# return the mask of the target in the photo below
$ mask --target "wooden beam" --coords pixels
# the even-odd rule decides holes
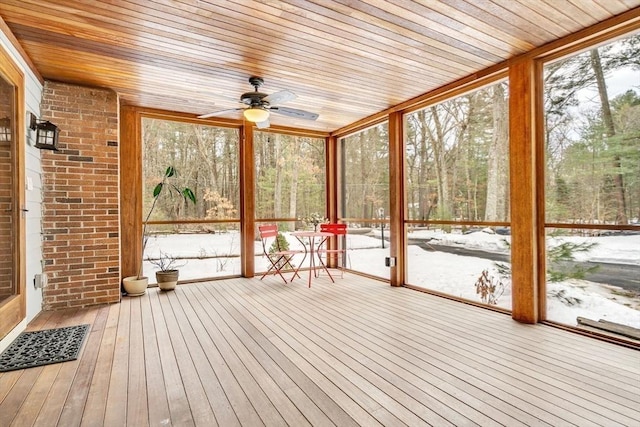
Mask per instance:
[[[329,222],[336,223],[339,217],[338,208],[338,181],[337,177],[338,169],[338,147],[337,138],[333,137],[327,137],[325,141],[325,162],[326,196],[326,211]]]
[[[403,133],[403,115],[397,111],[389,115],[388,130],[389,128],[389,162],[390,228],[390,257],[395,258],[395,266],[390,268],[390,282],[391,286],[401,286],[405,284],[406,278],[406,250],[405,246],[406,242],[404,225],[405,217],[404,176],[404,170],[405,148]]]
[[[330,223],[336,223],[338,219],[338,208],[337,165],[337,138],[329,136],[325,138],[325,191],[326,215]],[[328,257],[326,261],[329,267],[336,267],[337,260],[336,257]],[[327,243],[328,249],[336,249],[337,245],[336,238],[331,238]]]
[[[120,209],[121,231],[121,273],[122,277],[134,276],[139,274],[138,270],[143,257],[142,250],[142,200],[140,196],[142,192],[142,147],[140,129],[140,116],[138,110],[133,107],[123,106],[120,111],[120,140],[119,144],[120,156]]]
[[[509,110],[510,114],[510,159],[511,229],[512,233],[511,248],[512,274],[512,317],[516,320],[527,323],[535,323],[539,320],[538,279],[538,228],[536,179],[536,157],[535,96],[538,80],[535,71],[535,62],[531,59],[525,59],[511,64],[509,76],[510,80]]]
[[[255,206],[255,172],[254,149],[254,129],[247,121],[240,131],[240,190],[240,216],[241,220],[240,224],[241,238],[241,275],[244,277],[253,277],[255,273]]]

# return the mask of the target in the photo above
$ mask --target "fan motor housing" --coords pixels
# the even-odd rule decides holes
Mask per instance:
[[[269,95],[262,93],[256,91],[254,92],[248,92],[241,95],[240,100],[241,103],[252,106],[261,105],[268,105],[267,101],[262,100]]]

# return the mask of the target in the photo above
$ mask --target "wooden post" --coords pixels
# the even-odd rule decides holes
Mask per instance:
[[[338,149],[337,138],[334,136],[325,137],[325,177],[326,199],[326,211],[327,217],[331,223],[336,223],[339,217],[338,210],[338,182],[337,175]],[[327,263],[329,267],[335,268],[339,262],[337,256],[328,256]],[[339,246],[336,237],[330,239],[327,243],[328,249],[335,249]]]
[[[246,121],[240,130],[240,207],[241,254],[241,275],[244,277],[253,277],[255,273],[255,196],[254,192],[255,186],[254,138],[254,131],[251,124]]]
[[[120,111],[120,140],[119,144],[120,178],[120,197],[121,245],[120,249],[121,255],[121,273],[122,277],[134,276],[138,275],[138,268],[142,260],[142,200],[140,196],[142,192],[142,141],[140,131],[140,115],[135,107],[123,106]]]
[[[523,323],[536,323],[539,319],[539,271],[538,258],[539,246],[537,200],[537,179],[536,164],[538,151],[536,149],[536,100],[538,96],[540,76],[535,71],[535,63],[533,59],[525,58],[511,64],[509,74],[510,94],[509,98],[510,118],[510,176],[511,212],[512,310],[512,318]]]
[[[404,158],[403,117],[401,113],[397,112],[392,112],[389,116],[388,128],[389,132],[389,180],[390,212],[390,257],[395,259],[395,266],[390,268],[390,282],[391,286],[401,286],[405,284],[406,278],[406,259],[405,255],[406,251],[405,245],[406,241],[404,228],[405,214],[404,179]]]
[[[337,146],[337,138],[333,136],[325,137],[325,148],[326,196],[326,211],[330,222],[335,223],[339,217],[338,212],[338,195],[337,164],[338,159]]]

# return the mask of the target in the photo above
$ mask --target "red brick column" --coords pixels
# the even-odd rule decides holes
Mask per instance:
[[[49,120],[60,128],[59,151],[42,150],[43,190],[43,246],[44,270],[49,279],[44,291],[43,309],[48,310],[116,302],[120,299],[119,225],[118,148],[118,97],[113,91],[83,87],[46,81],[44,89],[42,107],[42,119]]]

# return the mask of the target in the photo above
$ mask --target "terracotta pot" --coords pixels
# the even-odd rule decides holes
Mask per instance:
[[[148,279],[149,278],[145,277],[130,276],[123,278],[123,286],[129,297],[130,296],[140,296],[145,294],[148,283]]]
[[[162,291],[174,290],[177,284],[179,275],[179,270],[167,270],[165,271],[156,271],[156,277],[158,286]]]

